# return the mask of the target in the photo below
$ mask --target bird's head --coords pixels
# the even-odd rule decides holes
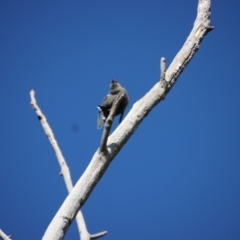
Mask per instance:
[[[110,88],[109,86],[110,90],[114,90],[120,87],[121,86],[118,81],[117,81],[113,79],[110,83]]]

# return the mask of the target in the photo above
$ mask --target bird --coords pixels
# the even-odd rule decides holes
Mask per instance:
[[[109,86],[110,90],[108,95],[103,99],[102,104],[97,106],[97,107],[99,111],[97,121],[97,128],[100,129],[104,125],[107,118],[109,114],[113,104],[114,100],[121,95],[124,94],[123,99],[122,99],[120,104],[115,115],[115,116],[120,115],[119,122],[120,124],[121,122],[123,117],[124,111],[126,108],[128,104],[129,100],[128,95],[126,89],[121,86],[119,82],[113,79],[112,79]]]

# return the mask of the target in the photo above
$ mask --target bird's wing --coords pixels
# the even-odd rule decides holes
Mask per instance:
[[[113,102],[115,98],[115,96],[110,94],[108,94],[103,100],[101,106],[111,108]]]

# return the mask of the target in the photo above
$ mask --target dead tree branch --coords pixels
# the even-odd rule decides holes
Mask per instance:
[[[11,236],[7,236],[0,228],[0,239],[5,240],[11,240]]]
[[[30,92],[30,97],[31,101],[30,103],[31,107],[36,111],[37,116],[41,123],[45,133],[46,134],[55,153],[61,170],[60,175],[63,176],[64,181],[67,188],[68,194],[73,188],[73,186],[69,169],[65,160],[62,154],[57,142],[44,114],[41,111],[38,105],[37,104],[35,97],[35,93],[32,89]],[[79,211],[76,216],[76,219],[81,240],[87,240],[96,239],[96,234],[99,238],[107,234],[107,231],[92,235],[88,233],[84,219],[84,218],[81,211]]]
[[[199,0],[197,17],[192,30],[189,36],[183,46],[174,59],[165,74],[166,86],[162,86],[158,81],[149,92],[133,105],[133,107],[123,121],[108,139],[107,142],[107,154],[103,154],[98,150],[97,150],[87,168],[71,192],[67,197],[49,225],[43,237],[44,240],[50,240],[54,239],[56,240],[63,239],[64,235],[78,211],[85,202],[113,159],[121,149],[135,131],[139,125],[152,109],[154,107],[158,104],[171,89],[181,73],[199,48],[199,45],[203,38],[209,31],[213,29],[210,25],[210,0]]]

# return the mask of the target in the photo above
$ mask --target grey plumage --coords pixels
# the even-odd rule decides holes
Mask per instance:
[[[112,80],[110,83],[110,91],[108,95],[104,98],[102,104],[97,106],[99,111],[98,115],[97,124],[97,128],[101,128],[105,123],[105,121],[107,118],[109,114],[113,103],[116,98],[121,95],[124,94],[124,96],[118,108],[116,115],[119,115],[120,113],[119,123],[121,122],[123,117],[124,111],[127,106],[129,101],[128,97],[127,92],[120,84],[120,83],[115,80]]]

